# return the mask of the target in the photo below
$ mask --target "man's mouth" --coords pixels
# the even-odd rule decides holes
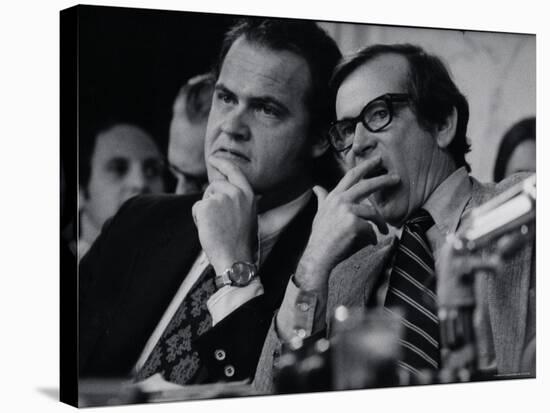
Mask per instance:
[[[369,175],[364,178],[372,178],[380,176],[382,176],[388,173],[388,171],[386,167],[382,164],[380,163]]]
[[[234,161],[242,162],[244,161],[249,162],[250,158],[243,153],[234,149],[220,148],[216,150],[215,150],[213,154],[213,156]]]
[[[389,186],[385,186],[381,188],[372,194],[375,203],[383,204],[393,195],[398,188],[396,188],[400,185],[393,185]],[[363,179],[370,179],[390,174],[390,172],[384,164],[380,163]]]

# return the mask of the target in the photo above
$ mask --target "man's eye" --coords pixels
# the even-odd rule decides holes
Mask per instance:
[[[278,109],[271,105],[263,104],[261,104],[257,106],[256,111],[262,114],[263,115],[270,117],[279,117],[280,113]]]
[[[118,178],[122,177],[127,174],[129,167],[128,162],[125,160],[119,159],[111,161],[108,165],[107,170]]]
[[[341,136],[345,138],[348,137],[353,136],[355,133],[355,123],[353,122],[346,122],[339,125],[339,132]]]
[[[218,91],[216,95],[217,99],[225,104],[231,104],[236,103],[236,100],[233,95],[230,94],[222,91]]]
[[[389,111],[385,108],[381,108],[374,111],[370,113],[369,118],[372,121],[378,121],[387,119],[389,115]]]

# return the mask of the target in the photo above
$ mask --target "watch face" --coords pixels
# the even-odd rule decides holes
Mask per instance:
[[[245,262],[237,262],[232,266],[232,270],[230,273],[230,278],[233,282],[235,284],[239,286],[245,286],[250,282],[254,275],[254,266]]]

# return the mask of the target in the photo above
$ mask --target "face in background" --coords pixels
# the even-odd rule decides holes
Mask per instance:
[[[324,151],[313,146],[309,138],[310,118],[306,104],[306,96],[311,84],[311,76],[305,59],[293,52],[273,50],[254,44],[242,37],[234,42],[224,60],[215,88],[214,96],[207,127],[205,152],[209,182],[220,178],[220,174],[208,162],[209,158],[216,157],[227,159],[236,165],[245,176],[264,205],[277,206],[289,201],[306,189],[311,177],[311,157],[320,156]]]
[[[206,167],[204,157],[204,144],[207,119],[190,122],[185,111],[185,106],[184,97],[180,97],[175,100],[173,111],[173,115],[170,126],[168,154],[168,160],[171,167],[170,169],[177,179],[176,194],[188,194],[202,192],[207,181]]]
[[[118,124],[101,133],[97,137],[90,163],[90,178],[87,188],[81,188],[81,207],[83,212],[96,228],[100,228],[106,220],[114,215],[122,204],[131,197],[139,194],[164,192],[164,185],[162,179],[162,160],[161,155],[154,141],[148,134],[138,127],[127,124]]]
[[[531,140],[526,140],[519,144],[513,151],[506,166],[505,173],[505,177],[518,172],[536,172],[536,153],[535,149],[536,145],[534,140],[530,139]]]
[[[423,205],[433,191],[449,174],[453,167],[450,163],[449,156],[443,154],[442,149],[449,143],[440,143],[435,131],[430,132],[421,127],[409,102],[393,103],[394,113],[392,122],[384,129],[375,133],[368,131],[361,122],[357,123],[352,148],[341,156],[347,169],[375,156],[381,156],[381,167],[377,174],[390,173],[398,174],[400,181],[398,185],[374,193],[370,198],[387,222],[395,226],[401,225],[409,215]],[[405,58],[393,53],[379,56],[361,65],[344,80],[337,92],[336,109],[337,120],[356,117],[367,103],[380,96],[389,93],[407,93],[408,62]]]

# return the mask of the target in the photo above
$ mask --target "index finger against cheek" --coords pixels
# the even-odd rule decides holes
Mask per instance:
[[[349,170],[335,187],[334,191],[338,192],[342,192],[348,189],[354,185],[362,179],[367,173],[371,172],[380,164],[381,158],[377,156],[360,163],[353,168]]]
[[[228,181],[241,189],[246,193],[253,196],[253,190],[250,185],[247,179],[239,168],[229,161],[228,160],[214,157],[211,157],[209,160],[210,165],[214,167],[221,174],[226,177]]]

